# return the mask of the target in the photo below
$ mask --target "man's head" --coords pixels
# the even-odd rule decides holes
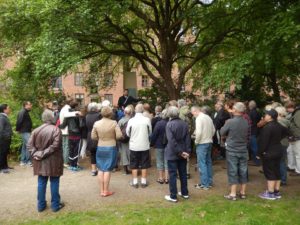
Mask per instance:
[[[126,96],[128,96],[128,89],[124,89],[123,95]]]
[[[278,116],[278,114],[276,110],[274,109],[269,109],[271,110],[266,110],[265,113],[264,120],[267,122],[274,121],[272,120],[277,120]]]
[[[144,111],[150,112],[151,109],[150,104],[146,103],[143,104]]]
[[[201,110],[199,106],[192,106],[191,111],[192,115],[195,117],[197,117],[201,112]]]
[[[70,107],[73,109],[77,108],[79,104],[78,103],[77,101],[71,101],[70,103]]]
[[[133,112],[132,107],[130,106],[126,106],[128,107],[125,107],[124,111],[125,115],[126,115],[130,117],[132,116]]]
[[[30,101],[27,101],[23,102],[23,107],[27,110],[31,110],[32,108],[32,103]]]
[[[223,108],[223,102],[221,101],[217,101],[215,105],[215,111],[219,111],[220,110]]]
[[[252,99],[249,103],[249,109],[251,110],[256,108],[256,102],[253,100]]]
[[[162,111],[162,106],[158,105],[155,107],[155,113],[161,113]]]
[[[9,106],[6,104],[1,104],[0,107],[0,113],[5,113],[6,115],[10,114],[11,111]]]
[[[236,115],[243,115],[246,110],[246,108],[244,104],[245,103],[240,102],[236,102],[233,106],[233,114]]]
[[[167,114],[169,118],[175,118],[179,117],[179,109],[175,106],[171,106],[167,109],[168,113]]]
[[[135,110],[136,113],[143,113],[144,109],[143,104],[140,103],[136,105]]]
[[[179,99],[178,102],[178,107],[180,108],[187,105],[186,101],[183,99]]]

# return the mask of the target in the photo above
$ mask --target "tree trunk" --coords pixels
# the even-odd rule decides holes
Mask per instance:
[[[275,73],[271,73],[270,75],[269,73],[269,83],[273,91],[273,98],[275,101],[280,102],[281,101],[280,96],[280,92],[279,87],[277,83],[276,73],[275,75]]]

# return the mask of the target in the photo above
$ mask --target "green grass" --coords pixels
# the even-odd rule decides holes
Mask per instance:
[[[284,224],[295,225],[300,224],[300,200],[299,196],[294,198],[287,198],[275,201],[265,201],[254,197],[241,201],[231,202],[215,196],[202,201],[188,200],[181,200],[178,204],[161,202],[119,206],[110,206],[99,211],[94,211],[78,212],[55,214],[38,220],[17,221],[13,224],[34,224],[38,225],[45,224],[65,225],[88,224],[111,224],[118,225],[135,224],[133,225],[152,224],[162,225],[165,224],[177,225],[186,224],[190,225],[207,224],[217,224],[240,225],[244,224],[255,225]]]

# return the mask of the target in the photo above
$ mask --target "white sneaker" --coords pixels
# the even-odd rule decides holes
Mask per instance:
[[[165,195],[165,200],[176,203],[179,201],[177,199],[173,199],[169,196],[171,195]]]
[[[20,162],[20,166],[25,166],[26,164],[24,162]]]
[[[189,199],[189,195],[182,195],[182,193],[180,192],[178,192],[178,195],[185,199]]]

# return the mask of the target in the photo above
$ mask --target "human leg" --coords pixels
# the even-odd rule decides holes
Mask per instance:
[[[184,159],[180,159],[182,160],[177,160],[177,165],[179,177],[181,185],[181,194],[184,196],[188,196],[189,192],[188,193],[187,182],[187,174],[186,167],[187,161]]]
[[[38,176],[38,197],[37,195],[38,204],[37,208],[39,212],[43,211],[46,207],[46,190],[48,178],[48,176]]]
[[[177,199],[177,160],[168,160],[168,164],[169,180],[169,185],[170,197],[173,199]]]
[[[199,177],[200,183],[200,184],[207,188],[209,185],[208,173],[207,169],[207,163],[208,145],[206,144],[200,144],[196,146],[197,160],[198,165],[200,178]]]
[[[62,142],[63,154],[64,164],[67,164],[65,165],[69,164],[69,142],[68,135],[62,135]]]
[[[60,181],[60,177],[50,177],[50,181],[51,197],[51,207],[53,211],[57,211],[59,209],[61,201],[60,202],[59,185]]]

